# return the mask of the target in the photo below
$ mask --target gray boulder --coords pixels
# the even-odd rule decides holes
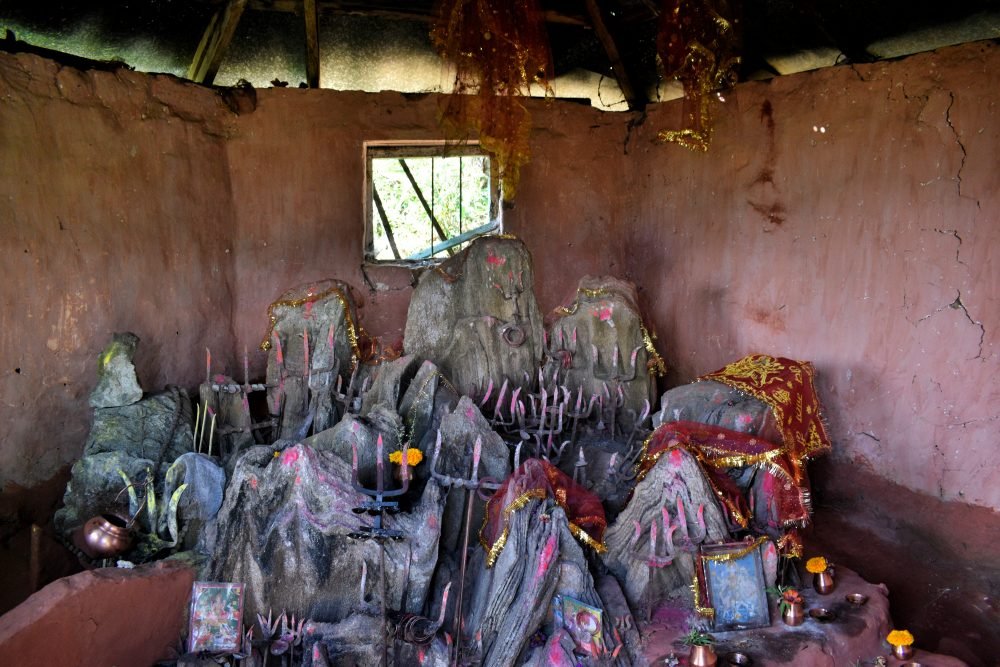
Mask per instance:
[[[638,306],[635,285],[617,278],[586,276],[580,280],[575,299],[571,304],[555,309],[549,329],[546,378],[556,375],[575,397],[581,389],[584,403],[595,395],[603,400],[604,414],[600,416],[608,429],[613,426],[627,437],[638,418],[654,399],[656,390],[655,371],[650,365],[651,357],[646,347],[643,324]]]
[[[633,609],[646,611],[658,601],[671,596],[690,586],[693,577],[697,548],[701,543],[725,541],[729,535],[726,516],[695,458],[682,449],[676,449],[661,457],[643,479],[636,485],[631,499],[604,534],[607,551],[603,556],[604,564],[622,584],[628,603]],[[671,564],[649,567],[649,550],[651,526],[655,521],[657,529],[657,557],[672,558]],[[678,526],[669,542],[670,531],[664,528],[664,510],[671,526]],[[683,508],[683,519],[677,510]]]
[[[268,340],[270,346],[267,365],[268,405],[272,415],[279,419],[279,435],[281,439],[302,440],[310,433],[323,431],[336,423],[340,416],[333,396],[339,376],[345,386],[360,360],[357,345],[356,312],[349,286],[338,280],[325,280],[294,288],[283,293],[268,310],[272,325]]]
[[[214,580],[247,582],[246,614],[280,608],[318,622],[338,622],[348,617],[358,604],[364,562],[371,582],[377,575],[381,548],[377,542],[352,539],[349,534],[373,522],[371,517],[352,512],[369,498],[352,489],[350,465],[334,454],[297,443],[276,455],[271,447],[253,447],[238,462],[218,518],[218,534],[215,552],[206,572]],[[388,527],[403,531],[404,540],[384,543],[388,608],[418,613],[423,609],[437,557],[444,497],[436,483],[428,483],[412,510],[386,517]]]
[[[496,236],[479,237],[464,250],[432,270],[423,274],[411,298],[404,336],[404,347],[407,354],[434,361],[461,394],[471,396],[483,392],[490,381],[498,388],[507,379],[517,387],[525,382],[525,373],[532,380],[543,356],[543,325],[533,290],[533,274],[530,255],[522,241]]]
[[[120,493],[126,486],[118,470],[123,471],[134,483],[145,478],[147,469],[154,471],[154,487],[159,497],[167,469],[178,457],[192,449],[191,406],[185,391],[172,388],[168,391],[149,396],[131,405],[94,409],[94,422],[85,445],[83,457],[74,464],[63,500],[63,507],[56,512],[54,522],[57,530],[67,536],[93,516],[107,511],[128,514],[128,496]]]
[[[143,392],[138,382],[133,362],[134,354],[140,340],[134,333],[126,332],[114,334],[111,342],[101,354],[98,360],[98,381],[89,399],[90,405],[95,408],[109,408],[130,405],[142,399]]]
[[[782,440],[771,408],[761,401],[739,390],[718,382],[707,380],[676,387],[665,392],[660,398],[660,410],[653,415],[654,429],[664,423],[676,421],[689,421],[727,428],[736,431],[756,435],[779,444]]]

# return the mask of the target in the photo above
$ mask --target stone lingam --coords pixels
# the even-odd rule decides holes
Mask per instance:
[[[531,255],[517,239],[485,236],[422,277],[414,291],[406,325],[405,356],[375,365],[363,357],[350,287],[333,279],[288,290],[268,310],[266,379],[252,383],[245,354],[242,377],[212,373],[210,352],[196,404],[179,388],[143,397],[129,371],[137,339],[118,335],[103,356],[94,425],[82,459],[76,465],[55,525],[71,545],[89,518],[113,511],[127,518],[141,548],[126,548],[112,559],[77,546],[87,567],[168,559],[188,563],[202,580],[244,584],[238,640],[216,656],[243,664],[362,665],[659,665],[683,651],[672,642],[695,624],[711,624],[715,593],[704,576],[703,547],[734,542],[761,559],[760,588],[790,583],[793,568],[779,567],[780,556],[801,554],[795,530],[808,522],[806,459],[828,447],[824,433],[794,421],[764,385],[783,368],[808,369],[805,364],[758,355],[662,397],[656,415],[651,404],[663,363],[636,306],[635,287],[615,278],[585,277],[574,296],[543,324],[533,292]],[[869,605],[829,602],[830,617],[806,622],[793,636],[772,611],[769,627],[719,634],[719,660],[738,648],[759,664],[831,665],[876,652],[888,619],[884,593],[840,567],[838,590],[865,597]],[[183,643],[167,663],[207,665]],[[793,391],[813,401],[811,370]],[[924,655],[923,664],[955,664]]]

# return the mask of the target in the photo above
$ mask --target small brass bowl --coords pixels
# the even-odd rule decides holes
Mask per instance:
[[[852,593],[845,596],[845,600],[851,604],[857,606],[861,606],[865,604],[868,600],[868,596],[862,594],[856,593]]]
[[[808,611],[810,617],[820,622],[830,622],[834,620],[836,616],[830,609],[824,608],[813,608]]]
[[[726,655],[724,664],[726,665],[744,667],[748,667],[753,664],[751,658],[746,654],[738,652],[734,652]]]

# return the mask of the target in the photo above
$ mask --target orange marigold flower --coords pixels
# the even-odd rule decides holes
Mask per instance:
[[[806,567],[807,571],[814,574],[825,572],[828,568],[828,561],[823,557],[814,557],[807,560]]]
[[[415,466],[424,460],[423,453],[418,448],[407,448],[407,463],[410,467]],[[402,463],[402,451],[397,451],[390,453],[389,458],[390,462],[401,465]]]
[[[909,646],[913,644],[914,640],[913,635],[907,630],[893,630],[887,636],[886,641],[893,646]]]

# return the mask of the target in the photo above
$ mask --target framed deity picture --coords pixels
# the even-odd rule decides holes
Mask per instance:
[[[242,632],[241,628],[244,596],[244,583],[197,582],[193,584],[190,609],[190,625],[188,650],[193,653],[205,651],[222,653],[237,651],[241,645]]]
[[[562,597],[562,603],[563,623],[579,649],[593,655],[600,654],[603,648],[602,619],[602,610],[570,597]]]
[[[770,622],[768,602],[765,589],[765,581],[759,544],[749,550],[746,542],[702,546],[699,553],[700,566],[704,576],[709,605],[714,609],[713,630],[718,631],[741,630],[769,626]]]

